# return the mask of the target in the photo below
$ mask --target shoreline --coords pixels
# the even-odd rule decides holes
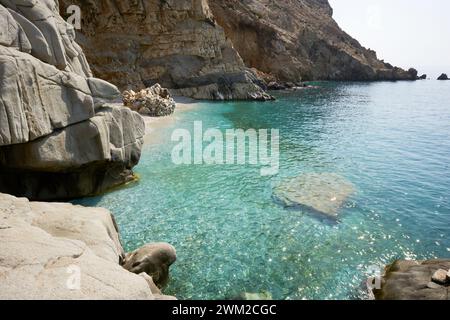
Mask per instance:
[[[172,98],[176,101],[176,107],[174,113],[171,115],[163,117],[153,117],[149,116],[141,115],[144,119],[145,125],[144,146],[156,144],[161,140],[163,132],[158,129],[166,128],[177,121],[181,113],[192,110],[196,108],[200,105],[201,101],[192,99],[187,97],[180,96],[176,96]]]

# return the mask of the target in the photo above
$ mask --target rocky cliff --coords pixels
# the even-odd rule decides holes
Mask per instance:
[[[66,203],[51,203],[31,202],[23,198],[18,198],[0,193],[0,277],[0,299],[59,299],[173,299],[162,294],[148,272],[149,268],[140,269],[138,274],[126,270],[120,263],[135,257],[135,253],[126,256],[121,245],[117,227],[110,212],[101,208],[86,208]],[[148,248],[144,246],[145,258],[153,263],[153,268],[158,268],[159,274],[167,275],[169,265],[162,265],[167,262],[161,259],[158,252],[149,252]],[[153,244],[163,253],[172,256],[174,250],[169,245]]]
[[[87,54],[95,75],[100,76],[124,89],[141,89],[157,83],[172,89],[174,93],[201,99],[269,99],[258,86],[265,87],[261,80],[290,82],[297,83],[302,80],[416,80],[417,72],[413,69],[406,71],[379,60],[374,51],[363,48],[357,41],[341,30],[332,17],[333,11],[327,0],[286,0],[280,1],[260,0],[153,0],[119,1],[62,0],[60,7],[62,14],[71,3],[79,5],[83,14],[79,41]]]
[[[149,0],[121,1],[61,0],[60,5],[62,15],[69,5],[76,4],[81,7],[82,19],[79,42],[84,49],[95,74],[117,85],[121,89],[142,89],[158,83],[165,87],[172,89],[173,93],[200,99],[269,99],[258,85],[258,78],[246,68],[241,58],[225,35],[223,30],[216,22],[210,10],[207,0]]]
[[[416,70],[405,71],[378,60],[375,52],[364,48],[354,39],[343,31],[333,19],[333,10],[327,0],[285,0],[281,1],[263,0],[209,0],[210,6],[217,21],[224,29],[226,34],[243,59],[246,65],[267,74],[269,79],[281,81],[320,80],[416,80],[417,74]]]
[[[0,0],[0,191],[35,199],[57,199],[78,197],[97,193],[132,179],[132,167],[138,163],[145,128],[143,119],[136,113],[113,102],[120,97],[117,87],[105,81],[93,77],[85,56],[75,40],[75,29],[59,16],[58,2],[54,0]]]
[[[385,273],[381,280],[381,288],[373,290],[375,298],[379,300],[450,300],[450,260],[446,260],[410,261],[400,260],[396,261],[392,264],[386,267]]]

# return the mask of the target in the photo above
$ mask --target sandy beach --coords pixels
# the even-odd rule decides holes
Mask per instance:
[[[181,113],[191,110],[199,105],[199,101],[185,97],[178,96],[173,98],[176,102],[176,108],[174,114],[164,117],[157,117],[143,116],[145,123],[146,127],[145,138],[144,137],[145,144],[151,144],[160,141],[162,130],[157,130],[172,124],[177,121],[178,118]]]

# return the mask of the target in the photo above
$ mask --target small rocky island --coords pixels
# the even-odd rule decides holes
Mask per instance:
[[[448,75],[444,73],[440,75],[437,80],[450,80],[448,76],[446,76]]]

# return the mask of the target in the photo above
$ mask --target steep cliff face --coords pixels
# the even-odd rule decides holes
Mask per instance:
[[[284,0],[280,1],[262,0],[209,0],[211,8],[217,21],[224,29],[226,34],[232,41],[234,46],[244,60],[247,66],[255,68],[282,81],[321,80],[415,80],[417,76],[415,70],[405,71],[378,60],[375,52],[364,48],[354,39],[344,32],[332,18],[333,10],[327,0]]]
[[[132,179],[132,167],[138,163],[145,129],[143,120],[140,115],[123,106],[112,104],[120,95],[117,87],[105,81],[93,77],[82,50],[75,41],[75,30],[59,16],[58,3],[54,0],[0,0],[0,191],[35,199],[57,199],[78,197],[100,192]]]
[[[441,260],[413,261],[414,260],[400,260],[396,261],[390,265],[386,266],[385,271],[381,279],[381,288],[373,290],[374,298],[378,300],[450,300],[450,292],[449,287],[450,281],[446,283],[446,273],[450,273],[450,259],[443,259]],[[440,283],[435,277],[437,270],[443,271],[443,279],[444,283]]]
[[[245,66],[242,60],[231,44],[226,38],[222,28],[216,23],[206,0],[150,0],[120,1],[62,0],[59,5],[62,13],[69,5],[76,4],[81,7],[82,15],[81,35],[78,40],[85,51],[94,73],[124,89],[141,89],[158,83],[165,87],[173,89],[174,93],[201,99],[241,99],[264,98],[263,92],[257,84],[258,80]]]

